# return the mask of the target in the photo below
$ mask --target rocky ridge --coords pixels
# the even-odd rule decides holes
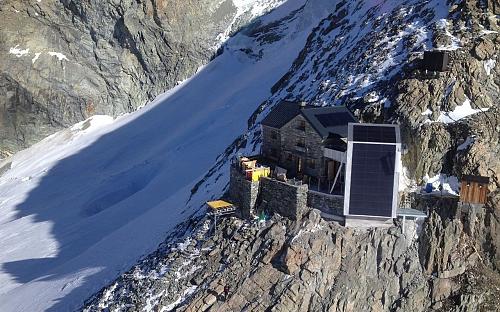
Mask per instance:
[[[488,260],[481,240],[487,236],[484,230],[495,232],[499,221],[484,225],[485,220],[491,217],[491,210],[484,210],[475,215],[455,209],[448,200],[433,203],[428,221],[420,228],[415,224],[407,228],[406,234],[401,234],[401,228],[357,230],[346,228],[336,223],[323,220],[315,210],[311,210],[302,220],[292,221],[275,214],[265,226],[235,218],[224,219],[214,236],[208,220],[200,220],[191,235],[148,257],[122,277],[89,301],[83,311],[97,311],[101,309],[137,311],[142,310],[169,311],[251,311],[426,311],[430,310],[457,311],[492,311],[497,308],[495,300],[500,296],[499,274],[488,269]],[[224,286],[230,286],[227,299],[224,292]]]

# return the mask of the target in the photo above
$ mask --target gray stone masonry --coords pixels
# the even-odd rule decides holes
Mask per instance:
[[[343,216],[343,197],[309,190],[308,185],[304,184],[299,186],[293,185],[270,178],[261,178],[259,182],[248,181],[245,177],[235,166],[231,166],[230,173],[230,178],[229,193],[232,203],[237,206],[239,214],[244,218],[249,218],[258,204],[260,208],[276,213],[294,220],[300,219],[308,208],[314,208],[329,214]]]
[[[263,134],[262,135],[263,140],[262,149],[262,154],[266,157],[278,161],[280,160],[281,146],[281,136],[280,131],[281,130],[262,125]]]
[[[307,199],[308,187],[306,184],[298,186],[291,185],[287,183],[272,179],[263,177],[260,181],[261,189],[261,207],[268,210],[289,218],[293,220],[301,219],[307,208]]]
[[[299,156],[303,159],[302,169],[304,174],[315,177],[320,177],[325,171],[325,162],[323,156],[323,143],[322,139],[310,124],[306,120],[302,115],[298,115],[280,129],[277,129],[266,126],[262,126],[263,136],[262,152],[264,156],[278,161],[279,165],[290,171],[290,173],[295,174],[297,163],[296,157],[292,157],[292,155]],[[304,143],[303,147],[297,146]],[[299,128],[302,124],[305,128]]]
[[[304,173],[311,176],[318,177],[325,171],[323,157],[323,143],[321,138],[316,131],[302,115],[298,115],[280,129],[281,149],[281,157],[280,161],[289,169],[295,169],[296,164],[289,160],[288,150],[301,155],[304,159],[303,168]],[[297,145],[301,139],[305,141],[304,152],[298,151]],[[309,161],[314,160],[314,169],[309,165]],[[300,129],[299,125],[302,123],[305,125],[305,129]]]
[[[229,192],[232,202],[236,205],[239,212],[243,218],[249,218],[255,206],[259,192],[259,182],[257,181],[254,182],[246,180],[245,176],[236,168],[233,166],[231,166],[230,173],[230,177]]]
[[[307,199],[307,206],[318,209],[323,212],[330,214],[342,216],[343,214],[344,197],[339,195],[335,195],[323,193],[311,190],[309,189]]]

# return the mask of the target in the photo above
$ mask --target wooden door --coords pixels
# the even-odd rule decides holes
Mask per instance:
[[[460,201],[467,203],[474,203],[483,204],[486,202],[487,190],[487,185],[484,185],[477,182],[472,182],[462,181],[460,193]]]
[[[302,157],[296,156],[296,169],[297,175],[299,175],[303,173],[303,171],[304,161]]]
[[[335,161],[328,161],[327,166],[327,179],[330,181],[334,180],[335,176],[337,172],[337,168],[336,163]]]

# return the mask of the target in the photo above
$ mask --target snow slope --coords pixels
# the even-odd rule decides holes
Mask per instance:
[[[248,118],[257,107],[270,96],[270,88],[289,68],[303,47],[310,32],[333,7],[331,1],[290,0],[262,18],[245,33],[236,35],[225,44],[224,53],[198,72],[195,76],[163,95],[139,111],[116,119],[104,116],[97,116],[54,135],[4,161],[0,168],[0,226],[0,311],[70,311],[78,308],[84,300],[133,264],[142,256],[152,251],[174,226],[191,215],[199,212],[202,203],[222,190],[227,180],[214,178],[210,193],[200,189],[187,205],[193,186],[215,162],[218,155],[242,133],[246,131]],[[281,32],[271,40],[264,35],[267,30]],[[276,21],[280,28],[266,27]]]

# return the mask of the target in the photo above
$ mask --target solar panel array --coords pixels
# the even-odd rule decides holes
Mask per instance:
[[[317,114],[315,115],[318,120],[324,128],[334,127],[342,125],[346,125],[350,122],[355,122],[355,120],[349,113],[345,112],[341,112],[337,113],[333,113]]]
[[[362,142],[368,142],[391,143],[396,143],[396,127],[378,126],[354,125],[353,128],[353,141]]]
[[[362,215],[388,217],[392,217],[392,209],[394,185],[396,145],[373,144],[355,143],[353,145],[350,188],[349,207],[349,214],[354,215]]]

